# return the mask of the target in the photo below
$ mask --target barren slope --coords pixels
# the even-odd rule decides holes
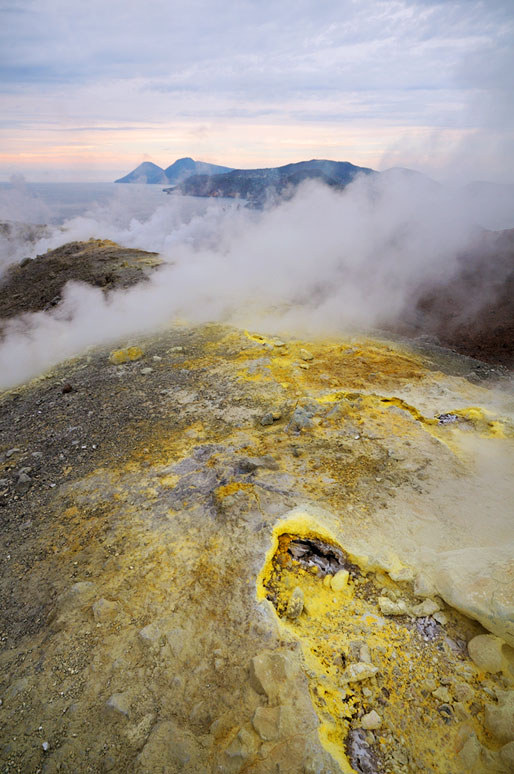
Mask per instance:
[[[149,340],[125,342],[115,351],[98,350],[0,398],[2,559],[0,586],[2,621],[0,753],[4,771],[85,772],[326,772],[508,772],[513,651],[501,642],[514,642],[512,558],[499,478],[490,489],[476,471],[483,454],[513,461],[512,420],[506,394],[464,378],[474,364],[439,355],[437,361],[389,343],[365,340],[281,341],[217,326],[200,329],[180,328]],[[467,643],[485,631],[479,621],[502,638],[490,640],[501,662],[498,668],[470,658]],[[490,519],[486,528],[469,517],[473,509]]]

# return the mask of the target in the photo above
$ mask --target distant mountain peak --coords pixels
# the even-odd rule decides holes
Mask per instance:
[[[193,175],[208,175],[221,174],[231,171],[232,168],[195,160],[190,157],[183,157],[178,159],[165,169],[151,162],[145,161],[125,176],[115,181],[117,183],[139,183],[173,185],[177,185]]]
[[[166,184],[168,181],[163,169],[157,165],[148,161],[143,162],[131,172],[125,176],[115,181],[115,183],[132,183],[155,184]]]
[[[189,157],[184,157],[177,160],[165,170],[165,174],[170,185],[177,185],[190,177],[194,175],[212,175],[223,174],[232,170],[231,168],[195,160]]]

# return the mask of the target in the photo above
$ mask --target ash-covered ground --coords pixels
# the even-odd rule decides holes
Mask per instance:
[[[514,739],[512,724],[514,634],[510,510],[512,500],[513,410],[508,377],[500,368],[441,349],[360,337],[304,340],[264,336],[218,325],[192,327],[182,324],[159,334],[91,350],[0,396],[1,654],[0,757],[4,772],[254,772],[461,773],[512,771]],[[21,291],[10,312],[44,309],[76,267],[104,285],[130,283],[150,269],[156,258],[103,243],[67,246],[9,273],[3,292]],[[50,293],[37,261],[54,274]],[[69,259],[75,254],[86,257],[83,267]]]

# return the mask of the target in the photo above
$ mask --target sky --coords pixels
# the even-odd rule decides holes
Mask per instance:
[[[19,173],[31,181],[110,181],[148,160],[165,167],[182,156],[237,167],[271,166],[311,158],[344,160],[381,170],[394,166],[412,167],[441,180],[514,182],[514,0],[165,0],[0,0],[0,181]]]

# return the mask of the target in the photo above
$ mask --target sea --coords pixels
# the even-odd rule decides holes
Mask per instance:
[[[117,184],[106,182],[55,182],[33,183],[22,181],[0,182],[0,220],[20,220],[26,222],[61,225],[66,221],[85,214],[93,208],[98,207],[103,208],[115,199],[124,195],[138,198],[142,217],[149,216],[168,196],[160,185]]]

